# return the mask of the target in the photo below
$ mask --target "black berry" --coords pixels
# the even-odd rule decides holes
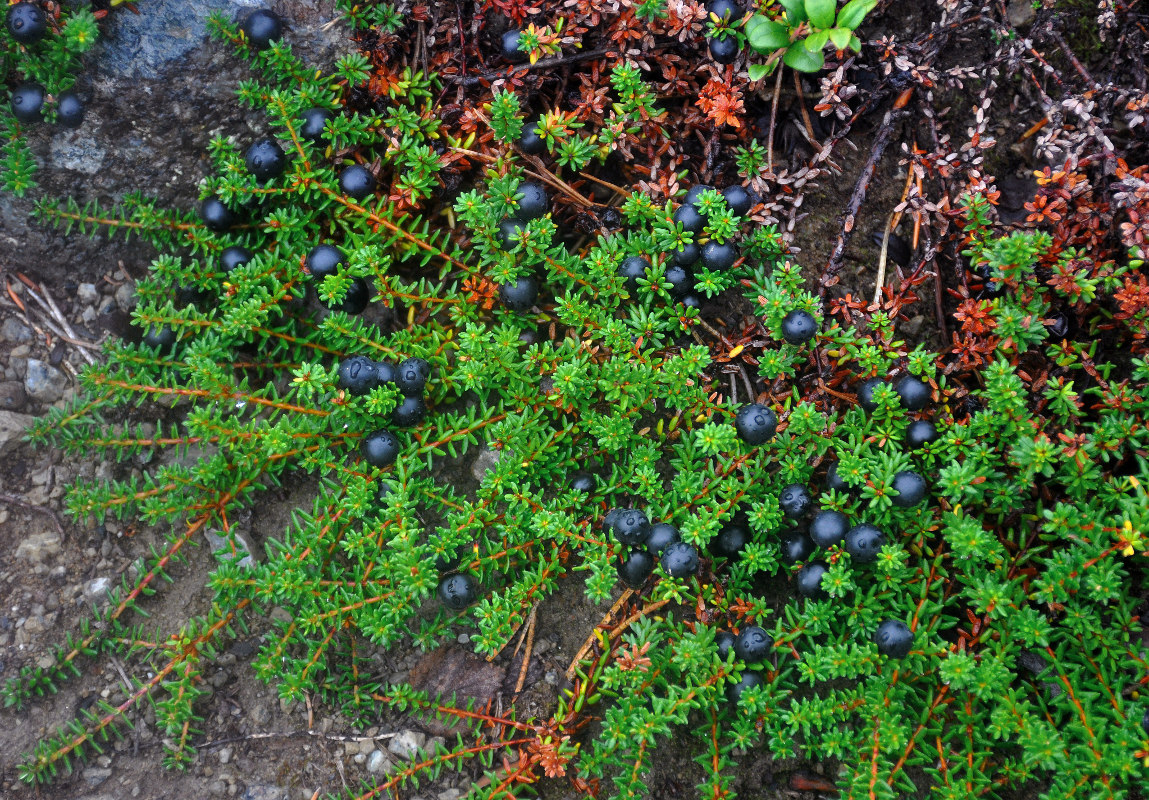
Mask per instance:
[[[523,220],[532,220],[543,216],[549,208],[549,200],[545,190],[539,183],[525,181],[518,186],[519,204],[517,217]]]
[[[396,379],[397,386],[404,395],[409,396],[418,395],[422,393],[431,373],[430,363],[421,358],[409,358],[398,364]]]
[[[812,555],[816,548],[814,543],[810,537],[799,532],[794,532],[782,541],[780,547],[780,555],[783,561],[788,564],[793,564],[804,561]]]
[[[678,265],[684,267],[689,267],[698,262],[701,256],[701,251],[698,245],[692,242],[681,247],[672,253],[673,262]]]
[[[365,279],[358,277],[353,277],[341,303],[333,304],[327,304],[330,309],[348,314],[357,314],[366,309],[370,299],[370,289]]]
[[[686,577],[692,575],[697,571],[699,564],[699,557],[695,547],[679,540],[667,546],[662,552],[660,562],[662,567],[667,574],[677,578]]]
[[[665,281],[671,284],[669,292],[673,297],[680,297],[686,295],[692,287],[692,278],[687,268],[673,264],[666,267],[665,274]]]
[[[729,64],[735,61],[741,49],[735,37],[730,36],[720,38],[716,37],[709,40],[709,50],[712,57],[719,64]]]
[[[725,690],[725,696],[728,702],[736,705],[739,701],[744,691],[749,688],[762,685],[763,679],[761,673],[753,670],[744,670],[739,681],[728,685]]]
[[[660,555],[670,545],[681,540],[680,534],[676,527],[668,523],[662,522],[653,525],[646,541],[646,548],[654,555]]]
[[[862,383],[859,388],[857,394],[858,403],[865,411],[870,412],[876,411],[877,403],[874,397],[874,390],[885,382],[880,378],[870,378]]]
[[[240,27],[254,48],[258,50],[263,50],[270,46],[271,42],[277,40],[282,36],[283,26],[281,18],[274,12],[268,9],[258,9],[249,14],[244,20]]]
[[[892,488],[898,494],[891,496],[892,503],[898,508],[908,508],[918,504],[926,497],[928,487],[924,477],[912,471],[900,471],[893,477]]]
[[[306,110],[302,115],[302,122],[297,131],[300,138],[312,142],[317,142],[324,138],[326,124],[332,117],[331,112],[321,107],[317,107]]]
[[[730,0],[713,0],[707,6],[707,12],[722,21],[726,21],[739,18],[740,13],[736,4]]]
[[[199,214],[206,227],[213,231],[224,232],[231,228],[235,221],[235,214],[216,197],[209,197],[202,202],[199,209]]]
[[[739,633],[734,648],[737,657],[743,661],[750,664],[759,662],[768,656],[774,645],[774,640],[764,629],[758,626],[748,626]]]
[[[651,527],[648,519],[644,512],[634,509],[621,509],[614,519],[610,529],[614,536],[623,544],[630,546],[635,546],[645,543],[650,533]]]
[[[912,632],[906,624],[900,620],[887,619],[880,623],[874,634],[873,639],[878,648],[880,654],[897,659],[905,658],[909,653],[912,647],[914,637]]]
[[[247,249],[240,246],[231,246],[226,248],[221,252],[220,259],[220,267],[225,273],[229,273],[238,268],[248,263],[251,259],[252,255]]]
[[[849,493],[850,487],[842,477],[839,472],[838,467],[838,462],[832,462],[827,470],[826,483],[827,488],[834,491],[845,493]]]
[[[377,385],[376,376],[376,365],[374,361],[362,355],[355,355],[341,361],[338,370],[338,378],[337,387],[345,390],[353,396],[362,396],[367,394]]]
[[[34,83],[24,83],[16,88],[12,93],[10,105],[13,116],[21,122],[32,123],[40,121],[42,114],[42,110],[45,99],[45,91],[43,87]]]
[[[689,189],[683,200],[683,204],[697,208],[697,206],[702,194],[706,191],[714,190],[714,186],[702,184],[698,184]]]
[[[392,412],[391,418],[392,424],[398,427],[411,427],[417,425],[423,421],[427,412],[427,408],[422,398],[414,396],[406,396]]]
[[[811,497],[804,486],[800,484],[792,484],[783,488],[779,496],[779,504],[785,514],[792,518],[799,518],[803,516],[810,510],[812,503]]]
[[[147,328],[142,340],[144,345],[148,347],[156,350],[161,354],[169,353],[173,348],[177,337],[173,329],[167,325],[158,326],[152,325]]]
[[[372,466],[383,468],[391,465],[396,461],[400,451],[399,439],[387,429],[381,429],[374,432],[363,439],[360,449],[362,457]]]
[[[833,510],[824,510],[816,514],[809,528],[809,537],[819,547],[826,548],[841,543],[849,530],[848,518],[843,514]]]
[[[14,40],[22,44],[31,44],[41,39],[47,31],[47,19],[43,10],[32,2],[20,2],[9,7],[6,18],[7,29]]]
[[[509,29],[501,36],[501,54],[507,60],[513,63],[519,63],[525,60],[528,54],[523,51],[519,48],[521,33],[518,29]]]
[[[680,223],[685,231],[692,232],[696,236],[702,232],[705,225],[705,220],[695,207],[691,205],[684,205],[675,211],[673,217],[674,223]]]
[[[912,449],[916,449],[933,442],[939,438],[939,433],[933,423],[925,420],[917,420],[910,423],[907,427],[906,441],[908,446]]]
[[[731,211],[739,216],[745,216],[753,206],[753,199],[749,192],[741,185],[731,185],[723,190],[723,195]]]
[[[567,478],[567,488],[573,491],[581,492],[588,495],[593,493],[597,487],[597,481],[595,475],[589,472],[580,470],[573,473]]]
[[[728,654],[733,647],[737,638],[731,631],[718,631],[715,635],[715,640],[716,649],[720,659],[725,662]]]
[[[79,97],[74,91],[69,90],[60,93],[57,98],[57,123],[66,128],[74,129],[80,127],[83,121],[86,109]]]
[[[931,390],[929,384],[912,375],[907,375],[898,381],[895,386],[895,390],[899,396],[902,406],[909,411],[919,411],[926,407],[931,398]]]
[[[652,573],[654,568],[654,557],[644,549],[633,549],[625,558],[620,560],[618,567],[618,574],[621,580],[632,588],[640,588]]]
[[[857,563],[870,563],[876,559],[881,548],[885,543],[884,534],[876,527],[868,523],[864,523],[851,528],[847,533],[845,539],[845,549]]]
[[[339,179],[340,189],[342,193],[355,200],[363,200],[375,191],[376,185],[375,179],[365,167],[356,164],[346,167],[341,173]]]
[[[499,287],[499,297],[504,306],[513,311],[521,312],[530,310],[537,299],[539,292],[537,281],[531,276],[521,276],[512,284],[505,284]]]
[[[737,559],[750,540],[750,535],[745,526],[734,521],[725,525],[711,542],[710,549],[715,555],[724,558]]]
[[[263,138],[253,143],[246,152],[245,163],[248,170],[258,181],[264,181],[272,179],[282,174],[287,165],[287,157],[283,150],[273,138]]]
[[[521,233],[527,229],[525,222],[514,218],[509,218],[503,220],[500,224],[497,234],[497,238],[503,249],[509,250],[517,244]]]
[[[442,578],[438,587],[438,594],[442,602],[449,608],[456,610],[463,610],[477,599],[478,585],[474,578],[468,574],[456,574]]]
[[[546,140],[535,131],[538,124],[537,120],[526,124],[521,132],[518,144],[519,149],[524,153],[530,155],[539,155],[546,151]]]
[[[696,295],[688,294],[679,301],[684,307],[697,309],[701,307],[701,300]]]
[[[791,310],[783,319],[781,325],[781,332],[784,339],[789,343],[795,345],[801,345],[812,339],[817,331],[817,324],[815,318],[805,310]]]
[[[829,596],[821,587],[822,580],[828,569],[827,565],[823,562],[817,561],[806,565],[799,570],[796,576],[796,584],[798,592],[804,597],[821,599]]]
[[[398,370],[396,366],[390,362],[375,362],[375,379],[378,385],[382,386],[386,384],[396,383],[398,375]]]
[[[715,271],[724,271],[730,269],[734,264],[737,258],[737,250],[731,242],[720,243],[712,241],[703,246],[701,259],[706,268]]]
[[[777,427],[777,416],[773,410],[763,405],[755,403],[746,406],[740,409],[735,419],[735,426],[738,434],[742,441],[752,446],[761,445],[774,437]]]
[[[310,273],[315,277],[321,279],[329,275],[335,275],[343,264],[343,255],[337,248],[331,245],[323,244],[315,247],[308,254],[305,260],[305,264]]]
[[[625,278],[627,290],[632,293],[637,291],[639,285],[638,280],[645,277],[645,271],[650,267],[650,263],[644,258],[637,256],[632,256],[623,260],[617,271],[619,276]]]

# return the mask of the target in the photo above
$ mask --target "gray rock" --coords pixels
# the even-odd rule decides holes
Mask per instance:
[[[227,560],[238,557],[238,565],[245,568],[253,568],[255,564],[251,549],[244,535],[233,531],[230,538],[208,531],[206,537],[214,553]],[[232,542],[234,542],[235,550],[235,556],[232,552]]]
[[[21,344],[31,342],[33,338],[33,334],[32,330],[14,318],[8,317],[0,327],[0,338],[8,342],[15,344]]]
[[[92,767],[83,769],[81,774],[85,781],[94,788],[102,783],[112,776],[112,770],[108,768]]]
[[[420,732],[405,729],[392,738],[387,749],[393,754],[408,760],[412,759],[420,753],[426,741],[426,735]]]
[[[288,800],[289,796],[289,790],[285,788],[269,784],[250,784],[243,796],[243,800]]]
[[[26,404],[27,396],[23,385],[17,381],[5,381],[0,383],[0,410],[11,411],[18,411]]]
[[[54,168],[65,169],[89,175],[93,175],[99,172],[104,162],[107,152],[91,134],[74,131],[63,135],[58,134],[52,139],[50,147],[51,164]]]
[[[77,291],[77,299],[82,303],[89,305],[93,305],[99,301],[99,296],[94,283],[86,282],[78,284]]]
[[[24,538],[16,548],[15,556],[17,560],[24,561],[34,564],[42,563],[61,551],[62,538],[58,532],[51,530],[45,532],[31,535]]]
[[[514,457],[513,452],[493,449],[485,446],[472,463],[471,472],[476,481],[482,481],[487,472],[494,468],[503,456]]]
[[[29,415],[21,414],[6,410],[0,410],[0,455],[6,454],[20,445],[24,435],[25,430],[35,422],[35,418]]]
[[[43,403],[52,403],[63,397],[68,385],[67,377],[58,369],[37,359],[28,359],[24,382],[24,387],[28,396]]]
[[[464,794],[460,789],[452,787],[442,791],[437,796],[438,800],[459,800]]]
[[[131,312],[136,306],[135,288],[134,282],[126,282],[117,288],[115,294],[115,300],[120,309],[126,313]]]
[[[392,764],[386,753],[381,750],[376,749],[367,757],[366,766],[369,773],[376,774],[386,773],[391,768]]]
[[[111,585],[111,580],[107,577],[101,576],[86,582],[83,588],[83,593],[88,601],[97,600],[103,598],[108,589]]]

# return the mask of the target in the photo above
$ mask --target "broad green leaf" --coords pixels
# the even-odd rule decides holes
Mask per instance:
[[[829,31],[823,30],[808,35],[803,42],[806,49],[812,53],[819,53],[829,39]]]
[[[850,0],[837,14],[837,26],[843,28],[854,30],[860,25],[864,18],[877,4],[877,0]]]
[[[849,45],[849,49],[856,51],[860,51],[861,45],[860,39],[855,35],[851,37]]]
[[[811,53],[802,42],[794,42],[787,50],[783,58],[784,64],[800,72],[817,72],[823,67],[824,59],[821,52]]]
[[[836,0],[804,0],[804,5],[806,13],[810,20],[817,28],[824,29],[830,28],[834,26],[834,15],[836,4]]]
[[[756,19],[762,20],[751,29],[747,23],[747,32],[749,44],[757,51],[769,53],[790,46],[790,40],[789,31],[783,24],[759,16],[751,17],[751,22]]]
[[[757,63],[748,65],[748,74],[751,81],[757,81],[764,77],[771,72],[773,64],[768,64]]]
[[[790,22],[792,27],[796,27],[801,22],[806,21],[807,17],[803,0],[778,0],[786,12],[786,18]]]
[[[844,50],[849,47],[851,39],[854,38],[852,32],[848,29],[839,27],[828,30],[829,38],[833,43],[836,49],[840,50]]]

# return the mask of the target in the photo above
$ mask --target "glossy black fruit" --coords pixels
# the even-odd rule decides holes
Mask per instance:
[[[728,36],[721,38],[716,37],[709,40],[709,50],[712,57],[719,64],[729,64],[734,62],[738,56],[741,49],[736,38],[732,36]]]
[[[725,696],[728,702],[736,705],[739,701],[744,691],[749,688],[762,685],[763,679],[761,673],[753,670],[744,670],[739,681],[735,683],[728,684],[725,690]]]
[[[665,280],[672,285],[668,292],[675,297],[680,297],[686,295],[693,287],[693,281],[690,272],[685,268],[676,264],[672,264],[666,267],[665,274]]]
[[[726,523],[710,543],[711,552],[718,557],[730,559],[735,559],[739,557],[742,551],[750,541],[750,533],[745,526],[736,522]]]
[[[633,549],[624,559],[620,560],[617,571],[621,580],[632,588],[640,588],[653,572],[655,563],[652,555],[644,549]]]
[[[893,477],[892,488],[898,494],[890,496],[895,507],[904,508],[909,508],[921,502],[926,496],[928,489],[925,479],[917,473],[910,471],[900,471]]]
[[[692,242],[680,248],[672,253],[673,262],[678,265],[684,267],[689,267],[697,263],[701,256],[701,251],[698,245]]]
[[[915,420],[908,425],[906,437],[907,445],[912,449],[916,449],[933,442],[939,438],[939,432],[934,424],[925,420]]]
[[[724,271],[730,269],[734,264],[737,258],[737,250],[731,242],[720,243],[711,241],[702,247],[702,261],[705,267],[713,271]]]
[[[524,153],[530,155],[539,155],[546,152],[546,140],[535,131],[538,124],[538,120],[532,120],[524,125],[518,143],[519,149]]]
[[[728,21],[732,19],[737,19],[742,15],[737,5],[731,0],[712,0],[707,6],[707,10],[708,14],[714,15],[720,20]]]
[[[256,50],[265,50],[272,42],[281,38],[283,30],[282,20],[276,13],[268,9],[258,9],[249,14],[242,23],[240,28]]]
[[[287,158],[285,152],[273,138],[263,138],[253,143],[246,152],[245,163],[248,170],[258,181],[264,181],[272,179],[282,174],[287,165]]]
[[[504,58],[513,63],[519,63],[527,59],[528,54],[519,48],[521,33],[518,29],[509,29],[502,35],[501,42],[501,53]]]
[[[613,534],[623,545],[636,546],[645,543],[651,531],[651,525],[645,513],[636,509],[621,509],[614,519],[610,529]]]
[[[360,447],[361,455],[367,463],[375,467],[384,468],[391,465],[396,461],[400,451],[400,444],[398,438],[387,429],[379,429],[363,439]]]
[[[734,646],[736,657],[749,664],[760,662],[768,656],[774,647],[774,640],[764,629],[758,626],[749,626],[740,631]]]
[[[693,205],[685,205],[685,204],[675,211],[673,218],[674,222],[681,224],[684,230],[692,232],[696,237],[701,234],[705,226],[705,219]]]
[[[353,396],[363,396],[367,394],[377,385],[376,376],[376,363],[366,356],[355,355],[341,361],[339,365],[337,387],[345,390]]]
[[[526,223],[521,220],[513,218],[506,218],[500,224],[496,236],[502,248],[508,250],[512,248],[517,244],[520,234],[527,229]]]
[[[235,214],[216,197],[209,197],[202,202],[199,208],[199,214],[206,227],[213,231],[220,232],[228,231],[236,221]]]
[[[80,127],[83,121],[86,109],[79,97],[74,91],[69,90],[60,93],[57,97],[56,119],[58,124],[66,128],[74,129]]]
[[[43,10],[32,2],[20,2],[9,7],[6,17],[6,26],[13,39],[22,44],[31,44],[41,39],[47,31],[47,19]]]
[[[680,533],[676,527],[668,523],[662,522],[653,525],[646,541],[646,548],[654,555],[660,555],[670,545],[681,540]]]
[[[777,416],[773,410],[763,405],[755,403],[741,408],[735,417],[735,426],[740,439],[751,446],[761,445],[774,437],[777,427]]]
[[[324,108],[316,107],[307,110],[301,115],[302,122],[297,131],[300,138],[312,142],[317,142],[325,137],[325,127],[327,122],[333,118],[331,112]]]
[[[13,90],[10,103],[12,113],[20,122],[31,123],[38,122],[42,117],[42,110],[46,95],[43,87],[34,83],[24,83]]]
[[[784,563],[793,564],[804,561],[812,555],[817,547],[810,537],[799,532],[795,532],[784,539],[780,545],[780,555]]]
[[[406,396],[392,412],[391,418],[392,424],[398,427],[410,427],[420,424],[426,416],[427,408],[422,398],[415,396]]]
[[[897,659],[905,658],[912,648],[914,637],[912,632],[906,624],[900,620],[887,619],[880,623],[874,634],[873,639],[878,648],[880,654]]]
[[[701,307],[701,300],[696,295],[688,294],[680,300],[680,303],[687,308],[693,308],[697,309]]]
[[[375,362],[375,378],[378,385],[382,386],[386,384],[397,382],[398,372],[398,367],[389,361]]]
[[[695,547],[679,540],[667,546],[662,552],[660,562],[662,567],[667,574],[673,577],[680,578],[695,574],[699,566],[699,557]]]
[[[872,412],[877,409],[877,404],[874,398],[874,392],[876,388],[884,383],[883,379],[874,377],[864,381],[860,386],[857,393],[858,403],[866,412]]]
[[[421,358],[409,358],[398,364],[396,379],[397,388],[406,396],[421,395],[431,374],[431,368],[429,362]]]
[[[850,492],[850,487],[838,472],[838,462],[832,462],[827,470],[826,483],[827,489],[844,493]]]
[[[895,386],[895,390],[899,396],[902,406],[909,411],[919,411],[926,407],[931,398],[931,390],[929,384],[914,376],[908,375],[899,380]]]
[[[627,290],[632,293],[636,292],[639,286],[638,281],[641,278],[645,278],[645,270],[650,267],[650,263],[644,258],[637,256],[632,256],[623,260],[618,269],[617,274],[625,279]]]
[[[728,205],[732,212],[740,216],[746,216],[753,206],[753,198],[746,188],[736,184],[725,188],[722,193]]]
[[[789,343],[795,345],[801,345],[811,340],[817,332],[817,324],[815,318],[805,310],[791,310],[783,319],[781,325],[781,332],[784,339]]]
[[[793,518],[799,518],[805,515],[810,509],[812,505],[812,500],[804,485],[799,484],[792,484],[783,488],[779,496],[780,507],[787,516]]]
[[[239,246],[231,246],[226,248],[221,252],[220,259],[220,267],[225,273],[229,273],[237,268],[246,264],[251,260],[252,255],[246,248]]]
[[[864,523],[851,528],[847,533],[845,539],[845,549],[857,563],[869,563],[875,560],[879,554],[881,548],[885,543],[884,534],[876,527],[868,523]]]
[[[477,599],[478,591],[478,584],[470,574],[456,574],[450,576],[442,577],[438,587],[438,594],[442,602],[449,608],[456,610],[463,610]]]
[[[356,164],[346,167],[341,173],[339,179],[340,189],[342,193],[355,200],[363,200],[374,193],[376,186],[375,178],[365,167]]]
[[[843,514],[833,510],[823,510],[816,514],[809,528],[809,537],[819,547],[826,548],[841,543],[849,530],[848,518]]]
[[[504,306],[510,310],[520,312],[529,311],[534,304],[538,297],[539,291],[538,282],[531,276],[521,276],[512,284],[505,284],[499,287],[499,297]]]
[[[816,561],[806,565],[799,570],[796,576],[796,586],[799,593],[805,597],[819,599],[829,596],[821,587],[822,580],[828,569],[824,562]]]
[[[682,203],[696,208],[703,192],[711,190],[715,190],[713,186],[704,184],[699,184],[690,188],[684,198]]]
[[[331,245],[323,244],[315,247],[308,254],[305,260],[305,264],[310,273],[317,279],[321,279],[329,275],[335,275],[343,264],[343,256],[339,249]]]
[[[567,488],[573,491],[581,492],[588,495],[593,493],[597,487],[597,480],[594,474],[589,472],[580,470],[573,473],[567,478]]]
[[[343,301],[334,305],[326,304],[330,309],[348,314],[357,314],[366,309],[370,299],[370,289],[364,278],[354,277],[347,289]]]
[[[142,341],[145,346],[155,349],[162,354],[171,352],[177,339],[175,331],[169,325],[157,326],[153,325],[148,327],[143,337]]]
[[[715,635],[715,644],[720,660],[725,661],[728,653],[733,648],[737,638],[731,631],[718,631]]]
[[[523,220],[532,220],[543,216],[549,209],[549,200],[545,190],[539,183],[525,181],[518,186],[519,206],[516,216]]]

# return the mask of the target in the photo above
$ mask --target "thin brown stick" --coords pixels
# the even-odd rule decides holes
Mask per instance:
[[[486,81],[492,81],[502,78],[507,78],[519,71],[528,71],[553,68],[561,65],[596,59],[612,51],[609,47],[567,55],[548,59],[540,60],[534,63],[515,67],[506,71],[489,71],[469,76],[446,76],[445,82],[459,84],[465,87],[477,86]]]
[[[573,680],[577,666],[591,649],[595,641],[595,633],[600,630],[606,628],[610,619],[624,603],[634,594],[634,590],[627,588],[616,601],[593,630],[572,660],[566,671],[567,680]]]
[[[795,69],[792,74],[799,102],[798,103],[808,136],[811,143],[816,143],[816,139],[810,116],[806,107],[804,94],[802,89],[799,74]]]
[[[398,733],[379,734],[371,737],[328,734],[314,730],[309,729],[281,732],[271,732],[255,733],[218,739],[194,746],[199,750],[204,750],[232,743],[277,738],[290,738],[298,736],[309,736],[330,741],[362,743],[368,741],[389,739],[395,737]]]
[[[777,64],[778,74],[776,78],[771,106],[771,113],[767,141],[768,172],[773,174],[773,142],[776,123],[777,111],[781,90],[782,75],[784,68],[781,64]]]
[[[527,623],[526,640],[526,645],[514,692],[515,697],[522,691],[526,679],[533,648],[533,643],[536,626],[536,622],[538,603],[532,609]]]

